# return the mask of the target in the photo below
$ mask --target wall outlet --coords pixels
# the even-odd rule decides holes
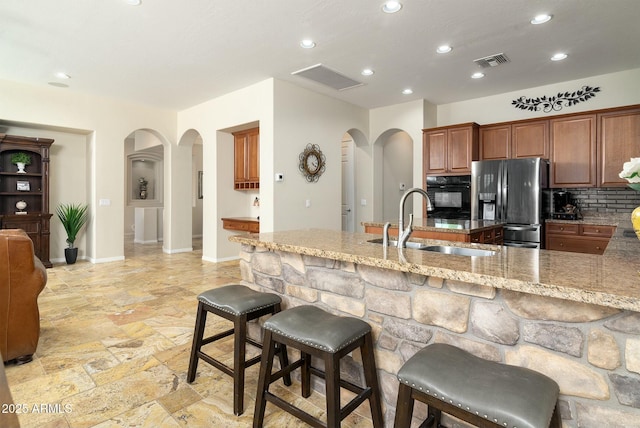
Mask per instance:
[[[406,184],[402,182],[400,183],[399,184],[399,190],[403,191],[406,190]]]
[[[367,204],[367,200],[365,199],[361,199],[361,206],[366,206]]]
[[[308,208],[311,206],[311,201],[310,199],[306,199],[305,202],[305,207]]]

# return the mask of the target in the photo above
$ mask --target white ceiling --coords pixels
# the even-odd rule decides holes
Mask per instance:
[[[402,10],[395,14],[381,13],[382,0],[143,0],[141,6],[128,6],[124,0],[4,0],[0,1],[0,79],[45,85],[51,82],[70,85],[59,90],[106,95],[175,110],[180,110],[271,77],[290,82],[366,108],[373,108],[419,99],[441,104],[640,67],[640,0],[404,0]],[[365,85],[339,92],[290,73],[320,63]],[[503,52],[512,62],[485,70],[486,78],[473,81],[469,76],[480,69],[472,60]],[[541,13],[553,14],[553,19],[544,25],[530,25],[530,18]],[[302,38],[312,38],[318,45],[309,51],[298,47]],[[435,54],[436,47],[445,43],[453,45],[453,51],[447,55]],[[570,54],[566,60],[552,63],[549,58],[559,50]],[[359,72],[367,66],[376,70],[372,77],[362,77]],[[73,77],[65,82],[53,75],[61,70]],[[405,87],[413,88],[413,95],[400,94]]]

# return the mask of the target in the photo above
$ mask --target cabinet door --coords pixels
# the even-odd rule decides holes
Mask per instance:
[[[477,132],[474,138],[474,129],[471,127],[448,129],[447,154],[448,172],[460,174],[470,173],[474,154],[473,155],[474,143],[476,146],[476,155],[477,153]]]
[[[596,187],[596,115],[580,115],[557,119],[550,119],[551,145],[551,172],[550,187]]]
[[[549,159],[549,120],[520,123],[516,123],[512,125],[511,133],[512,141],[512,158],[521,158],[540,157],[545,159]]]
[[[439,131],[425,132],[423,136],[423,146],[424,168],[425,174],[444,173],[447,171],[446,159],[447,151],[446,143],[447,137],[447,130],[437,130]]]
[[[631,157],[640,157],[640,109],[628,111],[598,114],[599,133],[598,150],[598,185],[602,187],[617,186],[626,186],[627,181],[619,177],[619,173],[622,169],[624,162],[628,162]]]
[[[235,183],[240,183],[246,181],[247,177],[247,174],[245,166],[246,152],[246,135],[240,134],[235,136],[234,147],[234,179]]]
[[[509,159],[511,156],[511,125],[500,125],[496,126],[480,127],[480,160],[490,160]]]
[[[247,169],[247,179],[254,182],[259,181],[260,176],[259,169],[259,132],[257,129],[248,133],[246,142],[247,150],[246,160],[247,164],[246,171]]]

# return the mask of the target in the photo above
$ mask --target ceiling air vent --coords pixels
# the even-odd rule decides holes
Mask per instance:
[[[363,83],[356,81],[345,76],[320,64],[316,64],[316,65],[290,73],[292,74],[303,77],[334,89],[340,91],[356,87],[363,85]]]
[[[485,57],[474,60],[476,64],[483,68],[494,67],[506,63],[510,62],[509,58],[503,53],[499,53]]]

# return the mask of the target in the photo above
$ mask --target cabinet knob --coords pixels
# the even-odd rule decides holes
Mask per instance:
[[[600,233],[600,229],[596,229],[596,233]]]
[[[560,230],[563,231],[564,229],[564,227],[560,227]]]
[[[596,249],[599,250],[601,249],[600,246],[596,246]]]
[[[562,243],[560,243],[560,246],[562,247],[565,245]]]

